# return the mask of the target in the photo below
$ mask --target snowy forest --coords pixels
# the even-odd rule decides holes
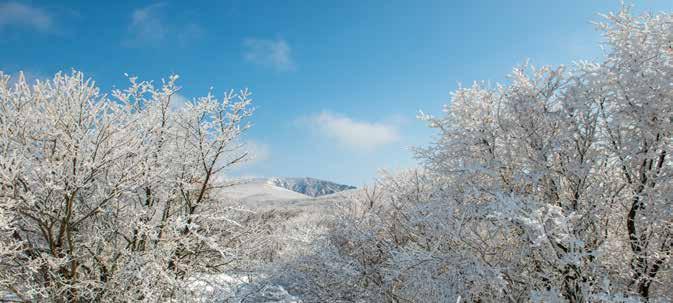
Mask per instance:
[[[253,94],[247,90],[232,90],[222,95],[209,94],[178,105],[175,96],[181,89],[177,74],[157,83],[129,75],[127,87],[102,91],[93,80],[79,71],[59,72],[49,79],[30,81],[23,75],[0,74],[0,302],[561,302],[672,302],[673,294],[673,13],[634,14],[625,5],[620,12],[604,14],[596,25],[603,38],[594,44],[604,52],[600,61],[569,62],[561,67],[530,62],[514,67],[503,83],[476,82],[453,91],[441,115],[417,114],[420,121],[435,131],[430,144],[413,148],[418,168],[382,173],[375,182],[358,189],[347,187],[332,190],[344,192],[277,208],[241,203],[227,194],[230,187],[246,182],[228,175],[231,169],[245,164],[249,154],[241,139],[255,121]]]

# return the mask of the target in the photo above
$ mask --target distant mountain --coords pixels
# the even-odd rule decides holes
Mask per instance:
[[[312,197],[317,197],[357,188],[353,186],[340,184],[328,181],[305,177],[306,178],[289,178],[275,177],[273,178],[269,178],[267,182],[270,184]]]

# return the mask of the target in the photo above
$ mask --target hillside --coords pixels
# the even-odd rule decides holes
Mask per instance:
[[[346,190],[355,189],[354,186],[340,184],[329,181],[306,177],[302,178],[283,178],[276,177],[268,179],[268,183],[309,196],[313,197],[317,197],[332,194]]]

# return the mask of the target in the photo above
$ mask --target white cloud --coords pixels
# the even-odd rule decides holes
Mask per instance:
[[[269,67],[279,71],[295,70],[295,64],[292,57],[291,48],[285,40],[281,39],[272,40],[268,39],[257,39],[249,38],[244,41],[244,48],[245,46],[244,56],[245,60],[263,66]]]
[[[174,93],[171,97],[169,108],[172,111],[179,111],[184,108],[186,104],[191,102],[191,101],[182,95],[177,93]]]
[[[338,144],[352,149],[366,151],[371,151],[381,146],[398,141],[400,137],[397,129],[393,124],[378,123],[363,121],[356,121],[348,117],[327,112],[323,112],[310,118],[310,125],[318,130],[323,134],[335,140]]]
[[[170,38],[180,46],[185,46],[204,35],[204,29],[199,25],[192,23],[175,25],[167,23],[162,13],[167,4],[161,2],[133,10],[131,17],[131,21],[128,27],[128,33],[122,44],[128,47],[151,45],[158,45]]]
[[[267,168],[268,160],[272,157],[270,145],[253,140],[245,140],[241,142],[242,147],[239,151],[249,153],[240,164],[233,167],[227,174],[230,176],[236,176],[237,179],[249,179],[263,177],[264,175],[263,171]]]
[[[256,163],[264,162],[269,159],[271,154],[270,151],[270,147],[266,144],[258,142],[251,140],[244,142],[242,149],[248,152],[247,163],[249,165]]]
[[[0,30],[5,27],[14,26],[19,26],[26,27],[45,32],[51,30],[53,25],[52,17],[44,10],[39,8],[16,2],[8,2],[4,3],[0,3]]]
[[[127,46],[134,46],[148,44],[155,44],[163,40],[167,33],[167,28],[160,16],[160,11],[165,5],[162,3],[156,3],[151,5],[133,10],[131,17],[131,22],[128,28],[128,35],[123,43]]]

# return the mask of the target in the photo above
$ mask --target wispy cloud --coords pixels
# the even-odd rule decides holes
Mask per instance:
[[[398,141],[400,137],[396,126],[391,124],[363,121],[356,121],[349,117],[327,112],[323,112],[308,118],[309,125],[331,139],[335,140],[337,144],[352,149],[360,151],[371,151],[379,147]]]
[[[131,22],[128,29],[129,34],[124,42],[125,46],[130,46],[146,44],[154,44],[160,42],[165,38],[167,31],[166,26],[159,15],[161,9],[166,5],[162,3],[157,3],[146,7],[135,9],[132,13],[131,18]]]
[[[204,31],[202,27],[197,24],[192,23],[177,25],[172,24],[164,18],[163,11],[167,5],[162,2],[133,10],[128,28],[128,32],[121,44],[128,47],[155,46],[163,43],[171,39],[179,45],[184,46],[203,35]]]
[[[271,155],[270,149],[269,145],[252,140],[247,140],[243,145],[243,149],[248,153],[247,164],[250,165],[263,162],[269,159]]]
[[[259,39],[249,38],[244,41],[244,59],[249,62],[274,69],[278,71],[287,71],[295,69],[295,64],[292,55],[292,50],[289,44],[283,39],[278,39],[274,40],[268,39]]]
[[[205,35],[205,29],[199,25],[194,23],[190,23],[181,27],[181,29],[177,31],[176,35],[177,37],[177,41],[180,46],[186,46]]]
[[[246,179],[257,178],[265,176],[264,172],[268,167],[268,165],[272,156],[270,145],[257,141],[248,139],[241,142],[242,146],[240,150],[248,153],[248,154],[244,161],[238,166],[234,166],[227,174],[230,176],[234,176],[238,179],[239,178]]]
[[[53,26],[53,19],[48,12],[40,8],[16,2],[7,2],[5,3],[0,3],[0,30],[12,26],[29,28],[43,32],[46,32],[51,30]]]
[[[171,97],[169,108],[172,111],[181,111],[187,104],[191,102],[189,99],[182,95],[178,93],[174,93]]]

